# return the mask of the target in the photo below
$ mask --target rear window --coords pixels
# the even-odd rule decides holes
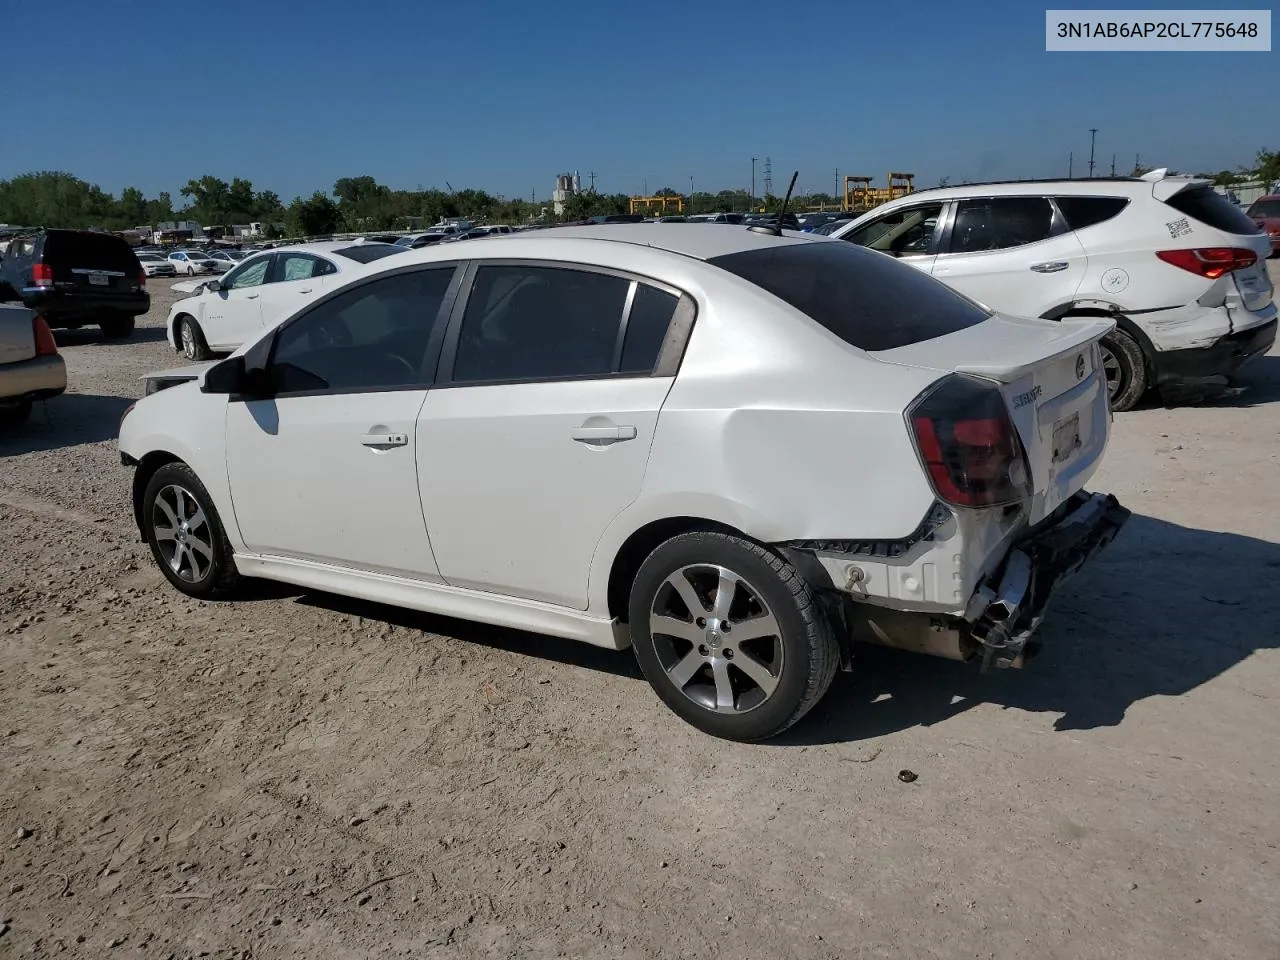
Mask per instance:
[[[1255,235],[1259,233],[1256,224],[1237,206],[1207,186],[1185,189],[1164,202],[1184,215],[1216,229],[1239,235]]]
[[[979,324],[990,316],[982,307],[924,273],[889,256],[853,244],[823,241],[779,245],[713,258],[709,262],[760,287],[804,313],[850,345],[866,351],[888,350],[940,337]]]
[[[49,231],[46,235],[42,253],[45,262],[68,267],[91,268],[133,272],[137,270],[137,260],[127,242],[115,236],[84,231]]]
[[[373,243],[354,246],[333,251],[337,254],[354,261],[365,264],[390,255],[405,252],[406,247],[401,245]]]
[[[1248,215],[1254,217],[1280,217],[1280,198],[1266,198],[1257,201],[1249,208]]]
[[[1054,200],[1071,230],[1078,230],[1104,222],[1116,216],[1128,205],[1127,198],[1114,197],[1057,196]]]

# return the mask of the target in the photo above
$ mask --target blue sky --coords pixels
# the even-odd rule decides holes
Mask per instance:
[[[151,196],[202,175],[243,176],[285,198],[329,188],[337,177],[369,174],[392,187],[471,186],[509,196],[549,196],[557,172],[596,172],[601,191],[684,190],[748,187],[754,155],[761,192],[764,157],[771,157],[775,192],[799,169],[798,190],[832,190],[836,171],[882,178],[889,169],[915,172],[920,182],[1066,174],[1068,152],[1074,150],[1076,175],[1085,173],[1091,127],[1097,127],[1098,171],[1127,171],[1135,159],[1185,170],[1219,169],[1249,162],[1260,147],[1280,148],[1277,53],[1046,53],[1043,7],[1023,2],[867,4],[818,0],[557,4],[518,0],[340,2],[325,0],[139,5],[80,0],[4,0],[7,22],[56,23],[57,43],[44,47],[36,69],[10,71],[0,178],[36,169],[64,169],[114,192],[133,184]]]

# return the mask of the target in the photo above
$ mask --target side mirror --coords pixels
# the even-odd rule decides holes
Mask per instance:
[[[243,356],[233,356],[207,369],[201,388],[201,392],[212,394],[231,395],[242,394],[247,379],[244,358]]]
[[[206,393],[219,394],[246,399],[269,399],[274,393],[271,374],[268,365],[274,342],[274,336],[268,336],[256,344],[243,354],[230,357],[210,368],[206,373],[201,390]]]
[[[221,285],[218,279],[211,279],[205,283],[206,290],[211,293],[216,293],[221,289]]]

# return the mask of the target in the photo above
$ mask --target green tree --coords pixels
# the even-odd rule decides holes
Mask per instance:
[[[137,226],[147,222],[147,203],[146,199],[140,190],[134,187],[125,187],[117,204],[117,217],[130,226]]]
[[[199,222],[201,226],[227,224],[230,205],[230,187],[225,181],[206,174],[197,180],[190,180],[181,190],[182,195],[190,198],[192,202],[187,212],[189,216]]]
[[[288,221],[292,233],[307,236],[325,235],[335,232],[341,224],[341,213],[337,205],[327,195],[317,190],[309,199],[295,198],[288,211]]]
[[[1260,149],[1256,157],[1257,165],[1252,172],[1254,177],[1270,185],[1280,181],[1280,151],[1272,151],[1265,149]]]

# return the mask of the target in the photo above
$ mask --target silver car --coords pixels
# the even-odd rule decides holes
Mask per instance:
[[[29,416],[34,402],[57,396],[65,391],[67,383],[66,368],[50,329],[42,317],[24,306],[0,304],[0,427],[12,427],[23,423]]]

